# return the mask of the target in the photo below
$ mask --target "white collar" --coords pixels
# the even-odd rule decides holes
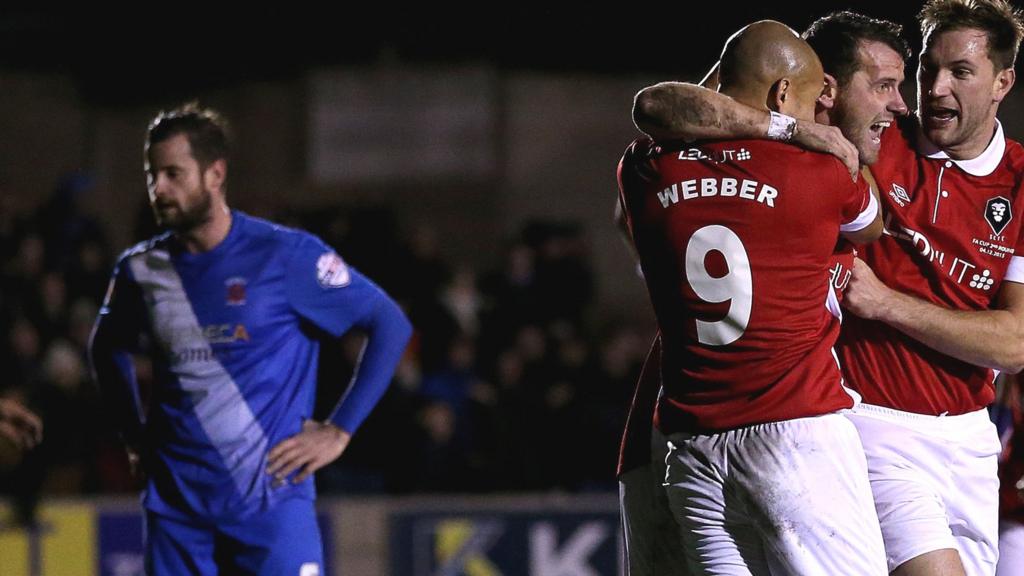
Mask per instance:
[[[932,159],[946,159],[955,163],[963,170],[972,175],[980,177],[987,176],[996,170],[1003,157],[1006,145],[1001,123],[996,119],[996,129],[993,137],[986,149],[976,158],[965,160],[952,159],[943,151],[925,137],[919,121],[918,124],[918,152]]]

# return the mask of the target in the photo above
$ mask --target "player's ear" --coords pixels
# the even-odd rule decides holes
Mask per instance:
[[[222,158],[214,161],[207,167],[203,174],[204,183],[207,189],[212,190],[218,190],[224,193],[224,184],[226,179],[227,167],[226,160]]]
[[[816,111],[822,109],[832,109],[835,105],[836,99],[838,95],[838,84],[834,76],[826,73],[824,77],[823,89],[816,102]]]
[[[788,78],[782,78],[773,84],[769,92],[766,104],[770,110],[781,111],[790,97],[789,92],[792,86],[792,81]]]
[[[1015,82],[1015,73],[1014,68],[1010,67],[997,72],[995,76],[993,91],[993,100],[996,102],[1001,102]]]

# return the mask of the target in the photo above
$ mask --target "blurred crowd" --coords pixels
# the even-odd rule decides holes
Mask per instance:
[[[594,309],[594,287],[585,232],[572,222],[528,221],[500,247],[481,246],[487,266],[476,268],[448,260],[440,250],[439,231],[428,223],[407,223],[388,208],[323,208],[315,211],[272,214],[270,219],[314,232],[401,303],[417,329],[389,391],[354,439],[344,457],[317,475],[321,494],[615,490],[616,451],[636,377],[652,337],[649,330],[604,317]],[[128,246],[112,246],[103,227],[80,208],[96,182],[86,173],[74,173],[61,178],[46,201],[32,211],[20,209],[9,194],[0,194],[0,356],[0,397],[17,398],[45,420],[45,438],[37,450],[23,454],[0,447],[0,491],[29,507],[43,496],[128,492],[139,488],[114,432],[103,420],[99,397],[90,377],[84,351],[117,254]],[[316,415],[328,415],[351,376],[363,340],[358,333],[323,343]],[[141,198],[138,213],[131,212],[137,241],[157,233]],[[147,363],[140,358],[139,378],[144,388],[152,382]]]

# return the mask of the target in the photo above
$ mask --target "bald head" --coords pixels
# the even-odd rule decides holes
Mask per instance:
[[[720,66],[720,91],[748,105],[780,111],[800,118],[813,119],[814,103],[822,88],[823,76],[821,64],[813,49],[790,28],[778,22],[767,20],[751,24],[734,34],[727,42],[722,52]]]

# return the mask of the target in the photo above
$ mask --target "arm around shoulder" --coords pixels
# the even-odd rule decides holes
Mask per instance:
[[[767,110],[758,110],[742,104],[723,94],[690,83],[674,82],[663,82],[640,90],[634,99],[633,120],[638,129],[657,140],[685,140],[739,138],[763,138],[767,134],[770,123],[770,116]]]

